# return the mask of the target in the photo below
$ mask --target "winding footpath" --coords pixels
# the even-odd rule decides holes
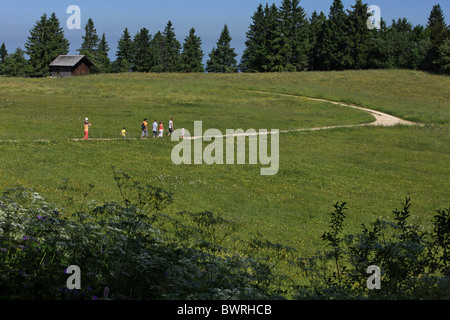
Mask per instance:
[[[329,100],[314,98],[302,96],[262,91],[244,90],[250,92],[254,92],[262,94],[266,94],[291,97],[307,99],[307,100],[323,102],[357,109],[371,114],[375,118],[374,122],[362,124],[344,125],[329,126],[283,130],[277,131],[281,133],[311,131],[326,130],[340,128],[347,128],[367,126],[384,126],[386,127],[399,125],[414,126],[425,126],[422,124],[405,120],[399,118],[382,112],[362,107],[356,105],[337,102]],[[191,140],[206,138],[204,137],[212,138],[232,136],[247,136],[267,134],[274,134],[270,131],[265,132],[257,132],[253,133],[249,132],[229,134],[225,134],[218,136],[198,136],[184,137],[187,139],[193,139]],[[90,138],[89,140],[99,141],[122,140],[123,138]],[[51,140],[42,139],[40,140],[33,140],[33,142],[48,142]],[[17,140],[0,140],[0,142],[17,142]],[[80,139],[69,139],[72,141],[84,141],[81,137]],[[137,140],[141,138],[127,138],[127,140]]]
[[[407,121],[385,113],[355,105],[338,102],[322,99],[308,97],[295,95],[262,91],[246,90],[244,91],[254,92],[262,94],[266,94],[299,98],[307,99],[307,100],[323,102],[352,108],[367,112],[371,114],[375,118],[374,122],[362,124],[344,125],[329,126],[306,128],[283,130],[279,130],[279,133],[299,132],[306,131],[313,131],[326,130],[340,128],[347,128],[367,126],[394,126],[398,125],[415,126],[423,126],[423,124]],[[274,134],[269,131],[267,132],[245,133],[226,134],[219,136],[208,136],[208,138],[235,136],[247,136],[267,134]],[[201,139],[206,136],[191,136],[187,139]]]

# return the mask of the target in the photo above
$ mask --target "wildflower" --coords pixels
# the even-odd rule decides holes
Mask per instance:
[[[108,287],[105,287],[103,297],[103,299],[108,299],[109,289]]]
[[[20,269],[18,273],[19,275],[20,276],[27,277],[28,275],[25,271],[21,270]]]

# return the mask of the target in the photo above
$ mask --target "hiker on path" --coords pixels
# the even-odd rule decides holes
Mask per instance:
[[[159,137],[162,138],[163,136],[164,130],[163,126],[163,122],[161,121],[159,125]]]
[[[169,122],[169,128],[168,126],[169,133],[168,131],[168,136],[172,136],[173,130],[173,118],[171,118]]]
[[[124,138],[126,138],[127,134],[126,129],[126,127],[123,127],[122,132],[121,130],[120,135]]]
[[[156,120],[155,119],[152,126],[153,134],[153,138],[157,137],[158,135],[157,131],[158,129],[158,124]]]
[[[148,125],[147,118],[145,118],[141,125],[141,129],[142,131],[141,135],[141,139],[144,139],[144,136],[147,136],[148,138]]]
[[[88,139],[89,131],[89,127],[91,126],[91,122],[90,124],[88,118],[85,118],[84,125],[84,132],[85,134],[83,140],[88,140],[89,138]]]

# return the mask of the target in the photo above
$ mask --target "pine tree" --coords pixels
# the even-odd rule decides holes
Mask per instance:
[[[245,41],[246,47],[242,56],[240,69],[244,72],[261,72],[265,71],[263,66],[267,64],[266,60],[267,52],[266,36],[267,30],[266,28],[264,8],[261,3],[252,17],[253,23],[250,25],[249,30],[246,34],[247,38],[246,43]]]
[[[0,63],[4,62],[5,58],[9,55],[8,54],[5,43],[3,42],[0,48]]]
[[[59,19],[57,18],[55,13],[52,13],[48,21],[49,28],[50,42],[50,46],[49,44],[51,55],[55,58],[60,55],[64,55],[68,53],[70,48],[70,45],[67,39],[65,38],[63,29],[60,25]]]
[[[83,41],[81,47],[78,51],[80,55],[84,55],[90,60],[97,66],[98,63],[97,58],[97,54],[99,43],[99,38],[96,31],[93,20],[90,17],[85,27],[85,35],[82,37]],[[92,68],[93,73],[98,72],[98,68]]]
[[[309,53],[309,65],[308,69],[311,71],[318,70],[323,70],[323,54],[321,49],[323,46],[322,40],[323,38],[324,26],[327,20],[325,14],[321,11],[319,15],[315,10],[312,15],[310,20],[309,37],[310,48]]]
[[[322,47],[324,67],[325,70],[342,70],[349,67],[351,59],[349,51],[348,16],[344,10],[344,6],[341,0],[334,0],[331,6],[327,21],[323,29],[322,42],[323,47]]]
[[[356,0],[355,6],[352,6],[353,10],[348,12],[349,29],[348,46],[350,50],[351,63],[350,67],[354,69],[364,69],[368,64],[368,58],[372,43],[372,35],[375,30],[370,30],[367,26],[367,22],[369,17],[367,4],[363,4],[361,0]]]
[[[266,53],[267,51],[265,62],[262,66],[262,69],[266,71],[273,72],[279,71],[280,66],[282,65],[282,61],[281,50],[283,44],[282,41],[283,41],[281,33],[280,20],[279,18],[280,14],[277,6],[273,3],[270,7],[267,3],[264,11],[265,11],[266,47]]]
[[[59,21],[54,13],[53,12],[49,19],[46,14],[42,15],[40,19],[30,31],[30,35],[25,45],[26,53],[29,57],[29,63],[30,67],[29,72],[35,75],[45,76],[49,75],[49,64],[60,55],[68,54],[69,50],[69,43],[65,37],[62,29],[60,26]]]
[[[1,47],[0,48],[0,75],[4,74],[3,73],[2,70],[2,66],[5,60],[8,55],[8,54],[5,43],[2,43]]]
[[[152,72],[154,72],[159,73],[164,72],[164,67],[163,56],[166,51],[166,42],[164,37],[161,32],[162,31],[158,31],[154,36],[150,43],[152,48],[153,56],[153,65],[151,71]]]
[[[280,9],[280,27],[282,39],[282,43],[280,55],[282,56],[282,70],[287,71],[302,71],[307,69],[308,65],[309,40],[308,37],[308,21],[304,10],[300,5],[300,0],[283,0]]]
[[[153,66],[153,57],[151,45],[150,41],[152,37],[149,32],[148,28],[143,28],[135,35],[133,43],[134,50],[133,57],[134,57],[133,62],[133,71],[142,72],[150,72]]]
[[[231,48],[230,43],[232,39],[229,32],[228,25],[227,27],[226,23],[217,42],[216,47],[213,48],[209,55],[209,59],[207,62],[207,72],[226,73],[230,73],[238,71],[236,59],[237,55],[235,52],[234,48]]]
[[[171,21],[168,21],[163,34],[165,41],[165,50],[162,57],[163,59],[164,72],[177,72],[181,70],[181,46],[180,42],[176,38],[173,26]]]
[[[429,71],[434,72],[441,72],[442,70],[439,64],[441,58],[440,47],[444,43],[445,39],[449,38],[449,31],[445,22],[445,19],[443,11],[439,4],[433,6],[432,10],[428,19],[427,29],[430,35],[431,47],[429,51],[427,59],[429,63],[427,67]]]
[[[111,62],[108,56],[108,53],[110,50],[108,43],[107,44],[105,33],[103,33],[100,41],[98,45],[97,56],[96,55],[97,66],[99,73],[107,73],[111,72]]]
[[[181,70],[184,72],[204,72],[203,59],[204,54],[201,48],[201,38],[195,35],[195,29],[191,28],[188,35],[185,39],[183,46],[183,49],[181,54],[182,68]]]
[[[127,28],[126,27],[124,31],[118,42],[118,47],[116,53],[116,59],[114,63],[114,67],[113,68],[115,72],[127,72],[132,69],[133,51],[133,41]]]

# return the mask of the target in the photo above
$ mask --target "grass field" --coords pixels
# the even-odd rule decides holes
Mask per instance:
[[[112,165],[126,172],[136,179],[152,183],[174,193],[176,202],[166,212],[211,210],[239,223],[238,236],[245,239],[258,231],[271,240],[296,248],[306,255],[315,252],[322,245],[320,237],[328,225],[329,214],[337,201],[347,201],[349,209],[346,229],[355,232],[363,222],[371,222],[377,217],[386,217],[408,197],[412,199],[412,221],[427,227],[436,209],[449,206],[450,174],[450,78],[412,71],[391,70],[387,71],[361,71],[273,74],[137,74],[95,75],[66,79],[34,79],[0,78],[0,112],[1,116],[0,141],[0,191],[18,185],[32,187],[52,202],[65,206],[65,201],[58,187],[67,178],[78,188],[77,199],[81,199],[89,184],[96,185],[88,199],[100,202],[119,199],[112,172]],[[138,140],[142,118],[162,120],[165,126],[171,117],[175,117],[175,127],[191,130],[195,120],[203,120],[203,128],[232,129],[289,129],[367,123],[375,120],[368,113],[323,102],[308,101],[300,96],[321,98],[355,104],[391,114],[404,119],[424,123],[425,127],[360,127],[328,130],[284,133],[280,135],[280,169],[275,176],[260,176],[260,165],[173,165],[170,152],[176,143],[167,138],[156,140]],[[105,141],[71,141],[83,137],[82,122],[88,116],[93,125],[89,136],[95,138],[118,138],[122,126],[127,127],[130,139]],[[257,90],[276,93],[288,93],[299,97],[259,94]]]

